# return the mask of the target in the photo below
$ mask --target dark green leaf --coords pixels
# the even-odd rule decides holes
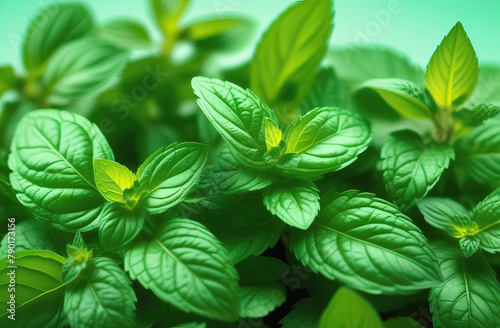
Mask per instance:
[[[294,309],[283,318],[280,322],[282,324],[282,328],[319,328],[319,321],[325,305],[321,302],[313,298],[309,297],[310,298],[305,298],[299,301],[294,304]]]

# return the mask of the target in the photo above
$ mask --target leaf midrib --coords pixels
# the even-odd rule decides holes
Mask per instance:
[[[51,149],[65,162],[80,176],[83,180],[95,190],[97,191],[96,187],[87,180],[70,162],[59,152],[41,132],[36,125],[34,125],[34,129],[35,131],[40,137],[45,144]]]

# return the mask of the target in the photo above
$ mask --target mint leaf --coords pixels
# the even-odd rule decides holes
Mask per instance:
[[[326,56],[328,64],[332,66],[340,78],[348,83],[352,89],[357,89],[363,82],[373,79],[398,78],[414,82],[416,85],[423,85],[424,81],[424,73],[421,67],[410,61],[408,57],[392,49],[368,44],[358,44],[332,48]]]
[[[156,19],[156,22],[165,36],[169,38],[175,38],[178,33],[178,23],[187,7],[189,2],[188,0],[152,0],[153,13]]]
[[[80,4],[60,3],[50,5],[42,10],[31,23],[28,29],[23,48],[23,57],[24,63],[30,75],[40,75],[43,71],[48,60],[56,50],[69,41],[79,38],[88,33],[93,28],[93,20],[89,12],[86,7]]]
[[[320,320],[319,328],[340,327],[374,328],[382,328],[384,327],[378,313],[373,307],[373,306],[355,292],[345,287],[340,287],[332,298],[323,313]]]
[[[103,212],[102,219],[102,223],[99,229],[99,239],[102,245],[106,249],[113,249],[127,245],[131,241],[138,235],[142,228],[145,220],[146,214],[142,208],[138,208],[133,210],[127,208],[119,204],[108,204]]]
[[[296,104],[302,100],[313,83],[317,68],[325,54],[332,29],[332,5],[330,0],[312,0],[297,3],[286,10],[266,31],[257,47],[250,66],[250,88],[268,104],[274,108],[278,105],[282,105],[287,103]],[[288,124],[293,118],[295,113],[287,113],[278,106],[277,113],[283,123]]]
[[[220,150],[215,158],[212,171],[209,177],[211,186],[220,190],[225,194],[236,194],[263,189],[273,183],[274,179],[272,173],[267,170],[260,170],[248,168],[241,168],[234,156],[225,144]]]
[[[252,37],[251,33],[254,27],[253,21],[242,18],[219,18],[217,19],[212,19],[195,22],[185,27],[180,34],[180,39],[194,42],[195,46],[200,50],[216,52],[227,52],[236,50],[242,47]]]
[[[92,260],[92,266],[84,279],[78,280],[68,286],[65,294],[64,305],[64,311],[67,315],[71,326],[76,328],[83,327],[87,328],[98,327],[133,327],[135,322],[135,308],[136,297],[130,280],[119,266],[112,259],[101,257]]]
[[[489,252],[500,252],[500,191],[497,190],[490,194],[471,211],[471,217],[477,225],[479,231],[476,235],[480,242],[481,248]]]
[[[457,250],[439,245],[435,249],[439,259],[442,272],[446,280],[439,285],[431,289],[429,297],[434,326],[438,328],[467,327],[495,327],[500,325],[500,292],[500,288],[494,272],[483,257],[478,254],[467,261]]]
[[[2,278],[0,281],[0,301],[4,304],[8,305],[13,291],[9,291],[10,280],[15,279],[15,327],[45,327],[58,313],[62,304],[64,295],[64,287],[61,281],[61,272],[65,259],[61,256],[48,250],[16,251],[15,258],[16,269],[8,268],[12,265],[7,258],[3,258],[0,262],[0,273]],[[3,327],[11,327],[13,322],[8,316],[12,314],[7,310],[9,306],[4,306],[0,311],[0,325]],[[11,275],[7,275],[14,270],[15,278]]]
[[[150,289],[161,299],[187,312],[192,312],[210,318],[225,321],[232,321],[237,320],[238,276],[227,252],[219,241],[201,224],[187,219],[169,219],[155,234],[151,239],[141,241],[125,252],[125,268],[130,274],[133,279],[137,279],[145,288]],[[185,286],[185,288],[176,288],[176,286]]]
[[[286,291],[281,281],[284,274],[288,269],[288,265],[277,259],[269,257],[252,257],[238,264],[236,267],[240,276],[239,308],[238,312],[241,318],[259,318],[267,315],[285,301],[286,297]]]
[[[456,230],[455,228],[454,221],[457,215],[464,216],[468,216],[469,212],[465,207],[451,199],[447,198],[442,198],[428,197],[418,202],[418,208],[424,217],[425,221],[434,227],[445,231],[454,236]]]
[[[472,126],[472,127],[481,125],[483,122],[500,114],[500,107],[490,104],[478,104],[476,105],[468,106],[460,109],[459,111],[453,113],[453,118],[459,121],[468,126]]]
[[[285,172],[302,175],[318,175],[339,170],[356,160],[358,155],[366,149],[371,139],[370,130],[360,117],[347,110],[331,107],[315,108],[302,116],[297,117],[292,124],[287,127],[284,137],[287,153],[297,154],[297,163],[289,166],[287,162],[278,164]]]
[[[286,181],[277,183],[268,188],[264,192],[264,204],[272,214],[277,216],[286,223],[294,227],[305,230],[309,227],[314,220],[319,210],[319,191],[313,182],[303,179],[293,179]]]
[[[305,97],[301,104],[301,113],[304,114],[317,107],[332,107],[347,108],[349,99],[346,95],[347,92],[346,87],[332,68],[324,68],[317,74],[315,83]]]
[[[336,279],[354,288],[371,293],[398,294],[407,294],[436,285],[441,279],[435,255],[420,230],[405,216],[391,204],[368,193],[360,193],[354,190],[341,193],[331,193],[322,198],[322,210],[312,226],[306,231],[294,229],[290,237],[290,249],[303,264],[308,266],[315,272],[319,272],[329,279]],[[356,253],[355,257],[348,255]]]
[[[500,185],[500,126],[497,122],[491,121],[474,129],[468,136],[462,139],[457,142],[457,161],[460,165],[461,171],[481,183],[490,184],[494,186]]]
[[[87,96],[94,96],[108,87],[117,80],[128,59],[128,54],[123,50],[103,41],[89,38],[72,41],[57,50],[47,63],[47,67],[43,76],[44,91],[47,96],[48,103],[62,106],[71,104],[77,100]]]
[[[9,159],[9,168],[13,171],[10,176],[10,180],[20,202],[29,209],[32,213],[58,227],[68,230],[90,230],[98,226],[101,211],[105,201],[98,191],[94,182],[93,165],[94,160],[98,158],[113,160],[113,153],[104,137],[98,128],[84,117],[66,111],[50,110],[37,110],[25,115],[18,126],[11,147],[11,153]]]
[[[362,85],[361,89],[369,89],[374,91],[392,108],[403,116],[413,119],[432,119],[432,114],[425,102],[425,94],[422,88],[410,81],[395,78],[393,79],[381,79],[369,80]]]
[[[198,180],[205,168],[208,147],[202,144],[186,142],[184,143],[175,143],[159,149],[149,157],[138,169],[137,174],[141,187],[145,191],[144,200],[144,205],[149,213],[154,214],[161,213],[181,202],[187,195]]]
[[[429,62],[425,76],[426,86],[437,105],[443,108],[451,109],[465,102],[472,93],[478,79],[478,62],[475,52],[469,39],[461,23],[459,21],[441,43],[434,53]]]
[[[300,300],[293,305],[294,309],[285,316],[279,323],[282,324],[282,328],[319,328],[319,320],[324,308],[324,303],[313,298],[309,297]]]
[[[101,194],[109,201],[124,203],[124,191],[133,187],[134,183],[137,179],[135,175],[126,167],[116,162],[104,159],[96,159],[94,162],[94,174],[96,186]]]
[[[387,192],[396,205],[403,211],[405,211],[412,207],[418,200],[426,196],[438,181],[443,171],[448,167],[450,162],[455,156],[453,148],[446,144],[424,144],[421,138],[416,133],[409,131],[403,131],[393,135],[393,136],[384,146],[381,151],[381,167],[383,171],[383,177]]]
[[[98,38],[110,43],[120,48],[133,50],[136,49],[149,49],[154,45],[145,27],[141,24],[135,21],[124,19],[118,19],[106,23],[98,27],[96,31],[96,35]]]
[[[466,257],[470,257],[475,254],[479,248],[480,244],[480,241],[474,236],[464,236],[459,240],[460,246],[463,252]]]
[[[448,198],[443,198],[427,197],[427,198],[420,200],[417,205],[425,220],[431,225],[439,229],[449,232],[454,231],[453,219],[458,215],[467,216],[469,214],[467,209],[459,203]]]
[[[206,116],[221,136],[227,143],[232,152],[241,164],[251,167],[259,168],[271,166],[264,159],[264,155],[266,151],[265,132],[265,118],[270,119],[275,122],[277,121],[272,111],[258,98],[249,90],[245,90],[232,83],[218,80],[200,77],[196,77],[191,81],[194,91],[198,98],[198,104]]]
[[[281,220],[274,216],[262,205],[262,201],[259,196],[258,199],[245,197],[231,206],[218,210],[211,211],[202,216],[202,222],[222,243],[228,251],[233,262],[237,263],[253,255],[259,255],[269,248],[275,246],[279,239],[284,229],[284,224]]]
[[[47,223],[34,219],[30,219],[15,224],[15,249],[16,253],[28,250],[35,250],[39,249],[44,250],[48,250],[60,254],[64,252],[66,244],[68,240],[68,235],[61,231],[53,229]],[[6,257],[9,249],[8,234],[6,234],[2,239],[0,246],[0,259]]]

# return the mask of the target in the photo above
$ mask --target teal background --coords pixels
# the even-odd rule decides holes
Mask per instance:
[[[380,44],[394,48],[410,57],[416,63],[425,66],[436,47],[457,21],[462,22],[473,44],[480,63],[500,63],[500,1],[496,0],[470,1],[436,0],[334,0],[335,11],[334,30],[331,41],[331,45],[342,46],[355,42]],[[193,0],[184,18],[184,23],[205,17],[226,17],[233,13],[249,16],[258,22],[258,29],[247,51],[223,62],[235,62],[251,56],[253,49],[259,36],[277,15],[295,1],[289,0]],[[64,2],[60,0],[30,0],[14,1],[0,0],[1,17],[0,22],[0,64],[12,64],[18,72],[24,71],[20,60],[22,39],[29,22],[39,10],[49,3]],[[98,22],[103,22],[112,18],[123,17],[133,18],[146,24],[154,39],[159,40],[160,36],[154,25],[148,0],[86,0],[81,2],[86,3],[93,13]]]

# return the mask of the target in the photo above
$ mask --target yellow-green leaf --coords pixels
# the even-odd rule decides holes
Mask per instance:
[[[115,202],[124,202],[123,193],[126,189],[132,188],[134,183],[137,179],[135,175],[126,167],[118,163],[109,160],[101,159],[96,159],[94,162],[94,170],[96,186],[100,192],[107,200]]]
[[[342,286],[335,294],[329,303],[322,315],[320,321],[319,328],[342,327],[351,328],[383,328],[382,322],[378,314],[370,303],[365,300],[355,292]]]
[[[477,57],[470,41],[461,23],[459,21],[450,32],[443,40],[434,53],[428,65],[425,77],[426,85],[436,104],[441,107],[450,109],[464,103],[467,98],[471,95],[475,87],[478,77],[479,70]]]
[[[165,35],[171,37],[176,35],[178,31],[178,23],[187,6],[189,2],[188,0],[152,0],[152,5],[154,14],[158,25],[164,34]]]
[[[265,138],[266,142],[267,150],[269,150],[274,147],[277,147],[282,139],[282,132],[278,126],[273,120],[267,119],[266,118],[265,129]]]

